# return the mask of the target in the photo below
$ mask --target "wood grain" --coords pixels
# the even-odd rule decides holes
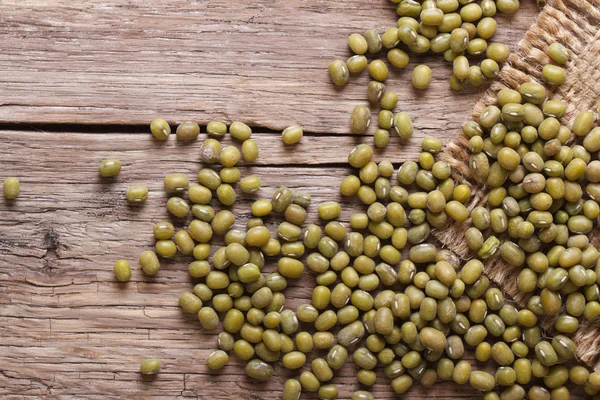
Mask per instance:
[[[334,58],[346,59],[351,55],[346,43],[348,34],[376,28],[382,32],[396,22],[395,6],[388,0],[263,0],[223,1],[153,0],[142,2],[67,0],[40,1],[6,0],[0,3],[0,35],[4,50],[0,62],[0,122],[39,123],[145,124],[160,114],[172,122],[195,120],[204,124],[213,119],[242,120],[257,126],[280,129],[295,123],[303,124],[308,131],[324,133],[348,133],[348,114],[356,104],[366,101],[365,92],[368,79],[366,71],[341,90],[332,86],[326,68]],[[405,70],[392,72],[387,85],[401,97],[399,108],[410,113],[418,128],[454,131],[463,121],[484,88],[471,88],[459,94],[452,93],[448,86],[451,67],[437,55],[414,58]],[[522,1],[522,10],[514,16],[498,15],[498,34],[492,39],[514,46],[531,24],[537,11],[535,1]],[[433,67],[432,90],[417,92],[408,83],[413,66],[425,62]]]

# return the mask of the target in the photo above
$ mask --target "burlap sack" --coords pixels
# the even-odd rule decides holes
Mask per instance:
[[[532,79],[542,83],[541,75],[542,67],[550,61],[545,52],[548,46],[555,41],[563,44],[570,50],[571,59],[567,65],[568,80],[551,95],[555,99],[562,99],[569,104],[567,113],[562,122],[570,127],[574,118],[578,112],[589,109],[595,109],[600,103],[600,0],[551,0],[543,9],[535,22],[518,46],[518,50],[510,56],[509,61],[502,69],[497,80],[474,107],[472,119],[477,120],[479,113],[487,106],[495,103],[496,93],[506,87],[516,89],[519,85]],[[468,184],[472,189],[473,196],[469,205],[470,209],[484,204],[488,188],[482,183],[477,181],[471,173],[468,164],[469,153],[467,149],[468,138],[460,131],[452,142],[448,143],[441,158],[453,166],[454,178],[461,183]],[[485,263],[485,271],[489,278],[502,288],[519,306],[525,306],[529,298],[517,289],[516,282],[520,269],[509,266],[497,254]],[[590,322],[582,321],[579,330],[573,337],[577,345],[577,359],[596,369],[600,368],[600,321]],[[464,240],[464,233],[470,226],[470,220],[464,223],[451,225],[446,228],[437,230],[434,234],[447,248],[451,249],[465,260],[472,256]],[[541,326],[550,334],[556,334],[553,328],[554,318],[541,318]],[[600,233],[596,227],[592,235],[592,241],[600,247]]]

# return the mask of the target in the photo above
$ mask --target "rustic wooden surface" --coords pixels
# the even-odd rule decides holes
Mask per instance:
[[[341,90],[332,88],[326,68],[334,58],[348,59],[350,53],[346,41],[348,34],[374,28],[382,30],[395,25],[396,15],[390,0],[254,0],[236,1],[210,0],[158,0],[144,1],[104,0],[97,2],[82,0],[5,0],[0,3],[0,35],[4,49],[0,62],[0,122],[33,122],[104,124],[146,124],[159,113],[174,122],[190,119],[204,123],[212,119],[241,120],[268,128],[281,129],[296,122],[301,123],[311,132],[344,133],[348,131],[348,114],[357,103],[365,101],[366,72]],[[389,84],[401,97],[400,108],[413,114],[417,125],[435,132],[455,128],[464,118],[478,96],[477,89],[458,95],[451,93],[447,83],[450,67],[436,56],[424,58],[433,65],[433,90],[418,94],[407,82],[418,58],[404,70],[393,73]],[[533,0],[524,0],[522,10],[514,16],[499,16],[498,35],[493,39],[515,45],[533,21],[537,8]],[[433,112],[438,118],[426,118]],[[418,112],[427,108],[431,113]]]
[[[264,186],[255,197],[268,196],[281,184],[310,191],[315,201],[340,200],[336,186],[349,171],[345,164],[347,152],[357,143],[372,139],[347,136],[348,112],[363,99],[367,78],[364,74],[342,90],[333,89],[325,70],[332,57],[347,58],[346,37],[350,32],[392,26],[396,17],[388,0],[205,1],[87,2],[79,0],[19,1],[0,1],[0,38],[3,51],[0,60],[0,143],[0,177],[19,176],[23,191],[17,202],[0,201],[0,396],[13,398],[60,397],[120,397],[279,398],[282,384],[289,375],[278,366],[272,384],[262,385],[247,381],[236,358],[220,373],[209,373],[204,361],[216,345],[215,333],[203,332],[194,316],[182,315],[177,305],[178,293],[192,287],[185,258],[167,261],[156,278],[144,277],[135,266],[138,253],[152,246],[151,224],[167,217],[161,177],[170,172],[186,172],[191,178],[197,173],[199,141],[185,146],[173,140],[158,144],[140,127],[159,114],[174,122],[191,119],[204,123],[212,119],[243,120],[261,127],[255,136],[262,154],[254,166],[243,166],[242,173],[260,175]],[[482,89],[453,94],[446,85],[450,66],[434,56],[414,60],[407,70],[393,73],[389,85],[401,95],[400,109],[410,112],[416,127],[415,137],[405,144],[393,137],[391,146],[376,156],[397,162],[417,158],[419,138],[429,134],[447,140],[469,114]],[[526,0],[517,16],[500,18],[498,39],[514,45],[534,19],[538,6]],[[481,398],[471,388],[440,384],[427,391],[417,385],[407,395],[412,398]],[[408,84],[410,70],[423,59],[433,66],[434,80],[430,90],[417,94]],[[297,147],[284,147],[271,129],[280,129],[297,121],[310,132]],[[150,198],[144,207],[129,207],[123,199],[127,184],[142,183],[150,187]],[[125,164],[118,179],[99,180],[96,169],[99,161],[107,156],[120,158]],[[286,292],[291,309],[309,298],[313,279],[308,273]],[[116,285],[111,266],[116,258],[128,258],[134,266],[132,282]],[[154,379],[143,379],[137,371],[141,359],[155,355],[163,361],[163,372]],[[349,365],[334,379],[346,399],[355,388],[355,370]],[[241,228],[249,214],[250,198],[245,198],[234,208]],[[377,398],[394,398],[383,375],[374,388]],[[355,201],[344,201],[343,220],[360,208]],[[310,207],[309,219],[316,216],[315,206]]]

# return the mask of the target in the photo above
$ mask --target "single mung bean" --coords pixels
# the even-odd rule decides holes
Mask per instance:
[[[245,161],[249,162],[253,162],[258,158],[259,152],[258,146],[256,142],[252,139],[248,139],[243,142],[241,151],[242,157]]]
[[[429,85],[431,81],[431,70],[428,66],[424,65],[419,65],[413,70],[412,79],[412,83],[415,88],[420,89],[426,89]]]
[[[510,53],[508,48],[505,44],[497,43],[491,43],[487,48],[486,53],[486,57],[495,61],[498,63],[502,63],[507,60]],[[539,103],[534,103],[537,104]]]
[[[293,199],[293,193],[288,187],[283,186],[275,190],[271,200],[272,209],[277,212],[284,212],[292,201]]]
[[[535,347],[535,353],[538,360],[544,365],[550,367],[554,365],[558,362],[558,356],[553,348],[550,343],[544,341],[540,341]]]
[[[436,154],[440,152],[442,148],[442,143],[440,139],[434,137],[428,136],[422,140],[422,142],[421,146],[423,151],[428,152],[434,154]]]
[[[469,71],[468,74],[467,79],[470,84],[474,86],[480,86],[484,84],[485,78],[480,66],[479,66],[474,65],[469,67]]]
[[[351,133],[360,134],[365,133],[370,124],[371,117],[369,108],[363,105],[359,105],[354,108],[351,116],[350,123]]]
[[[226,146],[221,152],[219,158],[220,163],[224,167],[233,167],[237,164],[241,157],[241,154],[238,148],[234,146]]]
[[[483,371],[472,371],[470,374],[469,381],[470,385],[474,388],[486,392],[493,390],[496,384],[496,380],[493,375]]]
[[[463,6],[460,10],[460,15],[463,21],[468,22],[474,22],[480,19],[482,15],[482,11],[480,5],[476,3],[471,3]]]
[[[174,256],[177,252],[177,247],[176,245],[173,241],[169,240],[160,240],[156,242],[155,246],[155,250],[158,255],[165,258],[169,258]]]
[[[219,155],[221,150],[221,146],[220,142],[215,139],[209,138],[204,141],[200,149],[200,157],[201,161],[208,163],[216,163],[219,159]]]
[[[431,50],[435,53],[442,53],[446,51],[450,48],[450,40],[451,36],[450,33],[440,33],[430,40]]]
[[[267,381],[271,379],[273,371],[273,368],[267,363],[259,359],[254,359],[249,361],[245,368],[245,371],[248,376],[259,381]]]
[[[167,175],[164,179],[164,183],[165,191],[170,192],[182,192],[187,189],[189,185],[189,179],[185,174],[177,173],[175,174]]]
[[[339,204],[336,202],[324,202],[319,205],[318,210],[318,214],[320,218],[325,220],[329,220],[337,218],[340,214],[341,209]]]
[[[382,129],[377,129],[374,133],[373,138],[375,147],[381,148],[386,147],[389,143],[389,131]]]
[[[207,124],[207,133],[208,135],[213,137],[220,138],[224,136],[227,132],[227,126],[225,123],[217,121],[212,121]]]
[[[176,132],[176,136],[178,140],[185,141],[189,141],[196,140],[200,132],[200,127],[196,122],[188,121],[182,123],[177,127]]]
[[[150,125],[150,130],[152,134],[156,139],[160,140],[164,140],[168,139],[168,138],[171,133],[171,129],[167,121],[161,118],[157,118],[152,121]]]
[[[282,139],[285,144],[294,144],[298,142],[299,142],[303,135],[303,131],[302,127],[298,125],[294,125],[287,128],[282,132]]]
[[[569,60],[569,53],[567,49],[560,43],[554,42],[548,47],[547,52],[551,59],[558,64],[563,65]]]
[[[560,85],[564,83],[566,79],[566,72],[564,68],[550,64],[548,64],[543,67],[542,76],[544,80],[550,84],[555,85]]]
[[[299,381],[295,379],[287,379],[284,385],[282,396],[282,400],[298,400],[301,394],[302,387]]]
[[[179,197],[171,197],[167,203],[167,208],[170,213],[177,217],[182,218],[186,217],[189,213],[190,209],[189,205],[186,201]]]
[[[308,391],[309,392],[316,392],[318,391],[320,387],[320,383],[313,373],[309,371],[304,371],[300,376],[299,380],[304,390]]]
[[[139,259],[139,263],[141,268],[145,274],[150,275],[154,275],[158,272],[160,268],[160,264],[158,259],[156,255],[153,251],[145,251],[140,254]]]
[[[219,174],[213,170],[209,168],[202,168],[198,173],[198,180],[200,184],[211,190],[216,190],[219,185],[221,184],[221,180]]]
[[[383,110],[393,110],[397,104],[398,102],[398,95],[394,92],[390,91],[386,91],[383,95],[381,101],[380,100],[380,105]]]
[[[305,365],[306,361],[306,355],[299,351],[293,351],[283,356],[282,361],[285,368],[290,369],[297,369],[301,368]],[[312,342],[312,336],[311,338],[311,344]]]
[[[360,144],[353,149],[350,153],[348,157],[348,161],[350,165],[356,168],[361,168],[367,164],[371,159],[373,155],[373,149],[369,146],[365,144]]]
[[[253,193],[260,189],[261,185],[261,180],[257,176],[253,175],[245,177],[240,181],[240,190],[244,193],[248,194]]]
[[[348,36],[348,44],[351,50],[356,54],[361,55],[366,53],[368,49],[368,44],[366,39],[362,35],[355,33]]]
[[[114,272],[116,277],[119,282],[127,282],[130,280],[131,276],[131,268],[129,262],[126,260],[117,260],[114,265]]]
[[[133,203],[141,203],[145,202],[148,196],[148,189],[144,186],[128,186],[126,193],[126,198],[128,202]],[[7,185],[5,180],[4,186],[5,198],[7,193]],[[9,194],[14,194],[14,191]],[[15,194],[18,195],[18,190]],[[14,187],[16,185],[11,185]]]
[[[477,34],[479,37],[487,40],[493,36],[496,30],[497,26],[495,19],[490,17],[483,17],[477,24]]]
[[[211,190],[204,186],[196,184],[194,184],[188,187],[188,199],[193,203],[201,205],[205,205],[209,204],[212,199],[212,194]]]
[[[375,80],[381,82],[385,81],[388,77],[389,71],[388,73],[388,68],[384,62],[380,60],[374,60],[369,63],[368,70],[371,77]]]
[[[248,140],[252,136],[252,131],[250,127],[246,124],[239,121],[235,121],[230,125],[229,129],[231,136],[236,139],[242,141]]]
[[[463,360],[458,362],[455,366],[453,371],[452,378],[455,383],[462,384],[466,384],[469,380],[471,372],[471,365],[466,361]]]
[[[349,78],[349,71],[347,66],[345,62],[341,60],[335,60],[329,64],[328,69],[329,74],[331,78],[335,85],[339,86],[343,86],[348,82]]]
[[[466,50],[467,46],[469,42],[469,34],[466,29],[461,28],[457,28],[451,31],[450,46],[451,50],[456,53],[460,53]]]
[[[442,10],[436,7],[437,8],[424,8],[421,12],[419,17],[423,24],[430,26],[437,26],[441,24],[443,19],[444,13]]]
[[[229,356],[225,351],[221,350],[217,350],[210,354],[207,360],[207,365],[209,369],[214,370],[218,370],[222,368],[226,365],[229,360]]]
[[[121,168],[121,164],[119,160],[115,158],[109,158],[101,161],[99,165],[98,169],[100,176],[105,177],[111,177],[115,176],[120,172]],[[5,188],[7,183],[8,179],[5,182]],[[11,197],[5,196],[9,199]],[[15,178],[8,178],[11,179],[17,179]]]
[[[394,117],[393,122],[394,130],[400,137],[405,139],[411,137],[413,133],[413,127],[412,122],[408,114],[404,112],[398,112]]]
[[[478,55],[482,54],[486,51],[487,47],[487,41],[481,38],[475,38],[477,39],[470,40],[468,45],[466,49],[466,53],[469,55]]]
[[[396,68],[403,68],[407,66],[409,61],[409,55],[401,49],[395,48],[388,51],[387,56],[388,61]],[[410,31],[413,32],[415,31]]]
[[[385,86],[383,83],[376,81],[370,81],[368,85],[367,92],[367,97],[370,103],[378,103],[381,99],[382,96],[385,91]]]
[[[364,37],[367,42],[368,46],[368,52],[372,54],[376,53],[380,51],[382,47],[382,43],[381,38],[378,32],[374,29],[365,32]]]
[[[230,206],[234,204],[236,199],[236,195],[235,191],[231,185],[225,183],[220,185],[217,189],[217,197],[221,203],[226,206]]]
[[[151,359],[146,359],[141,363],[140,368],[140,372],[144,375],[153,375],[157,374],[160,370],[161,365],[159,360],[155,358],[149,358]]]

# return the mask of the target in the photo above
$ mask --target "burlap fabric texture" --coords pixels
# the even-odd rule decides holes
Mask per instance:
[[[568,48],[571,54],[571,58],[566,67],[568,76],[566,83],[555,90],[548,90],[548,96],[568,103],[568,112],[561,122],[570,128],[577,113],[589,109],[596,110],[600,103],[600,0],[551,0],[541,11],[536,21],[519,44],[517,51],[512,54],[497,79],[474,107],[472,118],[477,121],[479,113],[487,106],[495,103],[496,93],[504,87],[515,89],[521,84],[533,80],[542,83],[541,72],[544,65],[551,62],[545,51],[552,42],[559,42]],[[478,182],[471,172],[468,164],[469,156],[467,136],[461,132],[446,146],[440,158],[452,165],[454,177],[458,182],[468,184],[472,189],[472,198],[469,204],[470,209],[485,204],[486,196],[489,189],[483,182]],[[485,262],[485,271],[489,278],[505,291],[520,307],[525,306],[530,296],[519,292],[515,281],[521,269],[512,267],[496,254]],[[582,319],[578,330],[572,337],[577,345],[577,358],[594,369],[600,369],[600,321],[589,322]],[[473,256],[464,241],[464,233],[470,226],[470,219],[464,223],[451,225],[434,233],[438,240],[465,260]],[[541,326],[548,334],[557,334],[553,327],[555,318],[540,318]],[[600,231],[596,227],[591,235],[592,242],[600,248]]]

